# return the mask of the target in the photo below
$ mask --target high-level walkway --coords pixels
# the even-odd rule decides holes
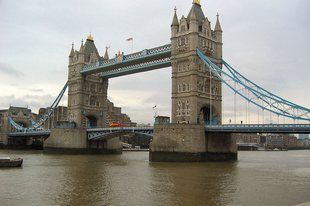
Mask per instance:
[[[167,44],[165,45],[149,49],[145,49],[141,51],[134,53],[126,55],[122,54],[116,55],[115,58],[104,61],[99,61],[94,64],[84,66],[80,73],[85,74],[89,74],[100,73],[100,77],[110,78],[120,76],[152,70],[165,67],[171,66],[171,44]]]

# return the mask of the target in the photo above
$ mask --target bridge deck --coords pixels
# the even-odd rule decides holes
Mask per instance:
[[[222,125],[205,125],[205,132],[212,132],[235,133],[306,133],[310,134],[310,124],[226,124]],[[92,140],[107,139],[115,137],[119,135],[122,135],[130,133],[137,133],[152,136],[153,134],[154,126],[148,127],[123,127],[97,128],[87,129],[88,136],[88,140]],[[8,137],[16,137],[39,136],[50,136],[50,130],[42,130],[40,131],[14,132],[8,133]]]
[[[225,124],[223,125],[206,125],[206,128],[205,126],[207,132],[215,132],[236,133],[310,133],[310,124]]]

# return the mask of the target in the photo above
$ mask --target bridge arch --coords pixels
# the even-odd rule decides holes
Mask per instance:
[[[210,122],[213,126],[214,125],[218,124],[218,119],[219,113],[214,105],[213,105],[211,110],[210,104],[204,104],[200,109],[199,117],[198,118],[198,122],[201,124],[210,125]]]
[[[84,117],[85,128],[97,128],[98,126],[98,119],[97,117],[90,115],[88,115]]]

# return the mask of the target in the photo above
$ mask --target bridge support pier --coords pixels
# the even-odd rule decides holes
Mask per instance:
[[[96,141],[91,142],[87,140],[87,133],[86,129],[70,128],[52,128],[50,137],[45,140],[43,150],[43,154],[122,154],[122,145],[120,142],[118,137],[110,139],[105,141],[95,142]]]
[[[149,160],[155,162],[199,162],[218,161],[237,160],[237,148],[235,135],[230,133],[211,133],[205,132],[204,125],[196,124],[159,124],[154,126],[154,137],[152,142],[150,145]]]

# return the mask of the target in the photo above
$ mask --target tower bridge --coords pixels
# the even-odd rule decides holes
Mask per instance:
[[[48,132],[50,136],[44,143],[44,153],[70,153],[74,154],[91,153],[121,153],[122,145],[118,139],[119,135],[135,132],[153,136],[153,140],[150,146],[150,161],[199,161],[232,160],[237,159],[237,150],[235,133],[252,132],[297,133],[310,133],[310,125],[267,125],[263,124],[247,125],[222,125],[222,84],[224,83],[237,94],[256,106],[279,115],[295,119],[310,120],[309,114],[310,110],[283,99],[265,90],[247,79],[235,70],[222,59],[222,30],[218,14],[214,29],[210,28],[211,23],[204,14],[199,1],[195,0],[187,16],[179,19],[175,10],[172,20],[171,29],[171,43],[126,55],[122,53],[116,54],[114,58],[109,58],[107,51],[103,57],[99,55],[92,36],[87,37],[85,44],[82,40],[80,50],[74,50],[73,44],[69,55],[68,76],[68,109],[69,119],[74,128],[53,128]],[[154,127],[144,128],[125,127],[121,128],[105,128],[107,117],[107,98],[109,78],[117,77],[161,68],[172,66],[172,89],[171,96],[172,104],[170,124],[155,124]],[[30,130],[36,130],[44,119],[30,126]],[[223,65],[228,69],[229,73],[223,72]],[[231,85],[229,81],[242,88],[241,89]],[[23,135],[32,134],[25,129]],[[12,138],[18,133],[11,133]],[[45,115],[50,115],[53,109]],[[59,102],[59,96],[55,102]],[[86,122],[92,129],[88,128]],[[19,125],[14,125],[20,129]]]

